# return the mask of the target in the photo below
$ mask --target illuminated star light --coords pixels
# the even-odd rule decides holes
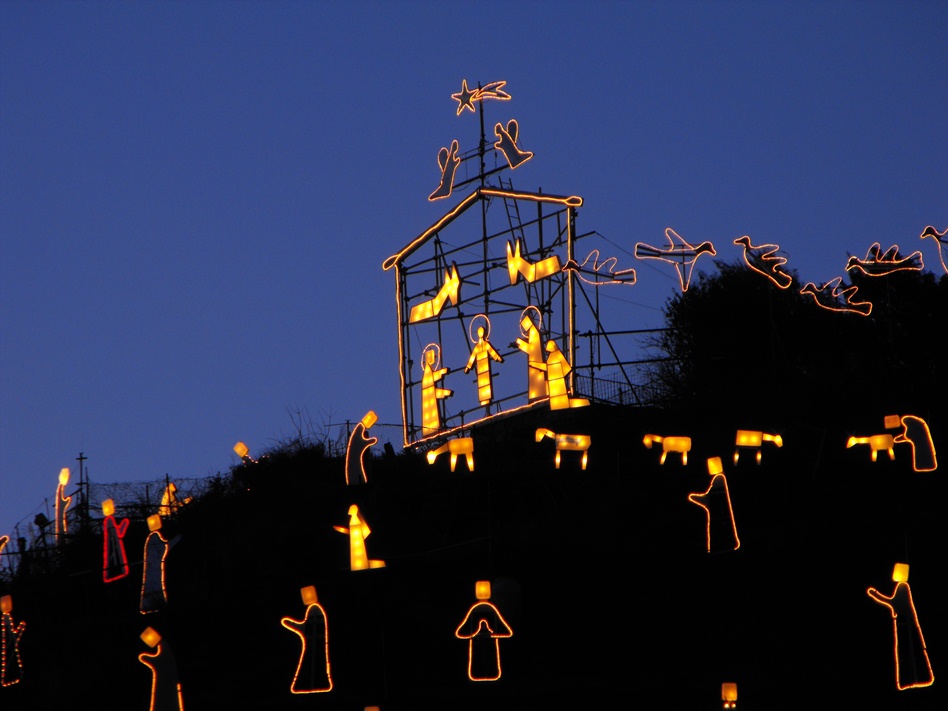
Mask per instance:
[[[468,89],[466,78],[462,82],[462,88],[460,92],[451,95],[451,98],[458,102],[457,115],[460,115],[465,108],[475,113],[474,102],[481,101],[487,99],[508,100],[512,97],[501,89],[506,83],[506,81],[499,81],[489,83],[483,87],[479,87],[472,91]]]

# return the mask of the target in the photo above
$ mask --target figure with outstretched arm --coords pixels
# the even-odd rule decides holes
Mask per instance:
[[[434,344],[429,344],[424,351],[423,371],[421,388],[422,402],[422,435],[436,434],[441,428],[441,420],[437,401],[453,395],[453,390],[437,387],[436,383],[448,373],[448,368],[440,368],[440,348]]]
[[[327,692],[332,690],[333,684],[330,673],[327,620],[325,610],[318,601],[315,586],[308,586],[301,589],[301,596],[306,607],[304,617],[301,621],[290,617],[281,617],[281,626],[295,633],[300,639],[301,650],[298,664],[290,688],[293,694],[303,694]]]
[[[489,331],[485,333],[485,327],[480,325],[477,329],[477,338],[466,366],[463,373],[468,373],[474,367],[477,375],[478,397],[481,405],[489,405],[492,399],[492,378],[490,361],[503,362],[503,358],[493,347],[489,341]],[[490,322],[485,315],[481,314],[472,319],[472,324],[479,317],[484,318],[489,328]]]
[[[541,367],[543,363],[543,347],[539,328],[541,319],[539,310],[534,306],[529,306],[521,313],[520,328],[523,338],[518,338],[515,343],[518,348],[528,356],[528,397],[531,402],[544,397],[548,395],[545,370]],[[535,312],[537,321],[535,324],[530,312]]]
[[[129,519],[125,518],[119,524],[116,520],[114,514],[115,510],[113,499],[108,499],[102,502],[102,510],[105,517],[103,521],[103,580],[107,583],[120,579],[128,575],[129,568],[123,540],[129,525]]]

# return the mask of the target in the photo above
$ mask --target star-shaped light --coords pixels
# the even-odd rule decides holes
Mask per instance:
[[[451,98],[458,101],[457,115],[460,115],[464,109],[468,109],[473,113],[475,110],[473,102],[478,95],[477,91],[470,91],[467,86],[466,79],[463,79],[461,92],[457,93],[451,95]]]

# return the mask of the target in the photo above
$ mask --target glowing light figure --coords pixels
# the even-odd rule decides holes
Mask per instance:
[[[814,283],[809,282],[803,286],[800,293],[811,296],[816,304],[825,310],[848,313],[853,313],[863,316],[868,316],[872,310],[872,302],[864,301],[854,301],[858,289],[855,285],[842,288],[842,277],[836,277],[817,288]]]
[[[451,95],[451,98],[458,101],[457,115],[460,115],[464,109],[475,112],[474,102],[481,102],[487,99],[504,100],[508,100],[512,97],[501,89],[506,85],[506,81],[498,81],[489,83],[483,87],[478,87],[472,91],[468,89],[466,79],[462,79],[462,91]]]
[[[5,595],[0,598],[0,611],[3,615],[0,619],[0,658],[0,686],[7,687],[19,683],[23,677],[23,666],[19,648],[19,644],[26,626],[25,620],[15,624],[12,615],[12,596]]]
[[[546,428],[538,428],[535,433],[536,442],[540,442],[545,438],[553,439],[555,443],[555,468],[559,470],[561,461],[561,451],[575,451],[582,452],[581,463],[581,469],[586,470],[588,459],[588,450],[591,444],[591,436],[579,434],[558,434]]]
[[[234,445],[233,450],[240,458],[245,463],[256,463],[256,460],[250,455],[248,446],[243,441],[239,441]]]
[[[504,156],[510,168],[515,169],[525,162],[529,160],[534,156],[533,152],[525,151],[521,150],[517,145],[519,129],[519,123],[514,119],[510,119],[505,129],[501,123],[495,123],[494,132],[499,140],[493,144],[494,148],[500,151]]]
[[[546,374],[543,367],[543,346],[540,331],[542,320],[539,310],[534,306],[529,306],[521,313],[520,326],[521,337],[516,340],[517,347],[528,356],[528,397],[530,402],[546,397],[548,393]],[[536,323],[533,322],[532,313],[536,313]]]
[[[169,543],[162,535],[160,529],[162,525],[161,517],[156,514],[148,517],[148,525],[150,532],[145,541],[143,559],[143,574],[140,604],[140,613],[145,614],[163,609],[167,603],[166,578],[166,560],[169,548]]]
[[[415,305],[410,310],[409,323],[416,323],[420,321],[427,320],[439,315],[449,299],[453,305],[457,305],[459,298],[459,292],[461,280],[458,274],[456,263],[452,263],[451,270],[445,270],[444,282],[438,292],[433,298]]]
[[[846,271],[858,270],[867,276],[874,277],[885,276],[900,271],[921,271],[924,267],[921,251],[916,251],[905,257],[899,258],[898,245],[893,245],[883,254],[880,243],[876,242],[870,246],[864,259],[860,259],[854,256],[849,257],[846,267]]]
[[[67,512],[73,497],[65,495],[65,489],[69,481],[71,471],[67,468],[62,468],[59,475],[56,497],[55,510],[56,521],[55,536],[57,543],[63,542],[67,532]]]
[[[172,482],[167,482],[159,508],[158,514],[163,517],[167,518],[177,512],[179,508],[191,501],[191,496],[182,500],[178,498],[176,485]]]
[[[458,140],[453,140],[450,147],[451,148],[443,147],[439,150],[438,157],[438,163],[441,170],[441,178],[439,186],[427,197],[430,202],[450,196],[453,190],[453,184],[456,172],[461,162],[458,156],[459,144]]]
[[[599,262],[600,253],[598,249],[593,249],[581,264],[573,260],[569,260],[563,268],[563,272],[572,272],[585,283],[596,287],[621,284],[628,285],[634,285],[636,281],[636,272],[634,268],[615,270],[619,260],[613,255]],[[593,275],[594,279],[586,278],[586,274]],[[592,259],[592,266],[587,265]]]
[[[917,472],[935,471],[937,467],[937,457],[929,426],[925,420],[914,415],[905,415],[900,417],[896,416],[885,417],[886,429],[902,426],[902,431],[893,438],[893,444],[907,443],[911,446],[913,470]]]
[[[459,456],[464,455],[467,467],[470,472],[474,472],[474,455],[473,457],[474,445],[473,438],[469,437],[452,439],[435,449],[429,450],[426,455],[429,465],[433,465],[439,456],[446,452],[450,454],[450,471],[454,473],[456,465]]]
[[[737,684],[732,682],[724,682],[721,689],[722,707],[724,709],[736,709],[738,696],[737,691]]]
[[[435,434],[441,429],[441,419],[437,401],[453,395],[453,390],[437,387],[436,383],[448,373],[448,368],[440,368],[440,348],[435,344],[428,344],[423,353],[423,373],[421,386],[422,406],[422,431],[424,435]]]
[[[782,436],[778,434],[770,434],[759,431],[743,430],[739,429],[736,434],[735,443],[735,450],[733,458],[734,464],[738,464],[740,452],[742,448],[756,449],[756,463],[760,466],[762,455],[761,447],[764,442],[770,442],[774,444],[779,448],[783,446]]]
[[[152,653],[144,652],[138,655],[138,660],[152,671],[152,678],[150,702],[149,711],[184,711],[182,687],[178,679],[177,664],[172,650],[169,644],[163,640],[160,634],[149,626],[139,635],[143,642],[156,651]]]
[[[545,371],[549,396],[549,402],[551,410],[567,409],[588,406],[590,400],[583,398],[575,398],[570,396],[567,381],[567,377],[572,368],[566,357],[553,340],[549,340],[545,346],[549,354],[545,363],[530,363],[530,367]]]
[[[345,471],[346,483],[350,485],[367,482],[367,477],[365,469],[364,456],[369,449],[379,441],[375,436],[366,436],[369,429],[378,419],[376,414],[371,409],[353,429],[348,440],[345,461]]]
[[[934,676],[908,581],[909,565],[898,562],[893,569],[892,579],[896,584],[891,596],[886,596],[873,587],[868,588],[867,593],[872,600],[888,608],[891,614],[894,639],[894,651],[896,670],[896,686],[900,691],[912,688],[929,686],[934,682]]]
[[[735,245],[743,246],[743,258],[746,265],[754,271],[768,278],[773,284],[782,289],[788,289],[792,282],[792,276],[786,272],[783,268],[787,261],[785,257],[775,256],[780,247],[775,244],[766,244],[755,246],[751,244],[750,237],[745,235],[734,240]]]
[[[675,266],[682,291],[688,290],[697,259],[706,254],[715,256],[716,252],[711,242],[705,241],[696,246],[687,242],[670,228],[666,228],[665,233],[669,243],[669,247],[664,249],[648,245],[640,242],[635,245],[634,254],[637,259],[656,259],[668,262]]]
[[[511,241],[506,241],[506,255],[509,279],[511,285],[516,285],[518,278],[518,274],[524,278],[526,282],[531,283],[561,271],[559,259],[555,254],[536,262],[531,262],[521,256],[521,239],[515,239],[512,246]]]
[[[129,574],[129,568],[123,539],[129,526],[129,519],[124,519],[118,524],[114,515],[114,503],[112,499],[108,499],[102,502],[102,510],[104,515],[103,524],[103,581],[107,583],[123,578]]]
[[[368,559],[365,540],[371,533],[369,526],[360,512],[357,505],[353,504],[348,509],[349,527],[333,526],[334,530],[349,536],[350,544],[350,570],[354,571],[361,570],[381,568],[385,567],[385,561]]]
[[[939,258],[944,269],[948,273],[948,228],[939,233],[933,226],[929,225],[923,231],[920,235],[920,238],[932,237],[938,245],[939,251]]]
[[[711,481],[707,491],[688,494],[688,500],[700,506],[705,510],[707,522],[706,531],[706,545],[709,553],[736,550],[741,546],[738,535],[726,478],[723,472],[723,464],[718,456],[707,460]]]
[[[643,443],[648,449],[652,448],[653,443],[658,443],[662,444],[662,453],[659,464],[664,464],[667,456],[669,452],[680,453],[682,465],[687,465],[688,453],[692,447],[692,441],[690,437],[682,436],[663,436],[651,434],[646,434],[643,439]]]
[[[468,677],[473,681],[497,681],[502,673],[499,643],[499,639],[512,637],[513,631],[496,606],[490,602],[490,581],[478,581],[475,586],[475,594],[478,601],[468,611],[455,633],[456,638],[468,640],[469,657],[468,662]]]
[[[490,321],[486,315],[480,314],[472,319],[469,325],[469,334],[474,345],[469,359],[463,372],[468,373],[473,366],[477,376],[478,398],[481,405],[489,405],[492,400],[492,377],[490,361],[503,362],[503,358],[493,347],[489,341],[490,333]],[[487,325],[486,332],[484,326],[478,326],[476,340],[470,332],[470,328],[478,318],[484,319]]]
[[[299,636],[302,647],[299,660],[290,688],[293,694],[321,693],[331,691],[333,687],[330,670],[327,617],[325,610],[318,601],[315,586],[308,586],[301,589],[301,596],[306,608],[303,620],[286,617],[281,618],[281,625]]]
[[[870,436],[852,436],[848,438],[846,448],[851,448],[856,445],[869,444],[871,451],[871,461],[876,463],[878,452],[886,452],[890,460],[894,460],[894,437],[889,434],[879,434]]]

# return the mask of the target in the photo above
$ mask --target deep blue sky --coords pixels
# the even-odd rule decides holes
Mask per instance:
[[[636,241],[662,245],[666,226],[693,242],[714,241],[720,259],[740,259],[735,236],[780,245],[803,280],[821,283],[841,274],[848,254],[862,256],[872,242],[923,250],[927,269],[941,273],[933,241],[918,239],[925,226],[948,227],[948,2],[312,2],[5,2],[0,16],[0,534],[33,517],[54,494],[58,472],[84,450],[91,478],[98,483],[204,476],[229,468],[238,438],[259,452],[293,430],[289,411],[307,411],[316,425],[356,420],[373,408],[383,424],[400,422],[393,273],[380,264],[434,222],[455,201],[427,202],[438,183],[437,150],[455,138],[468,148],[477,141],[475,115],[456,116],[452,95],[462,84],[506,80],[511,102],[485,104],[489,123],[518,118],[521,144],[536,157],[508,176],[519,189],[581,195],[580,231],[596,230],[638,274],[638,284],[609,299],[606,327],[660,327],[662,304],[679,288],[673,271],[631,258]]]

